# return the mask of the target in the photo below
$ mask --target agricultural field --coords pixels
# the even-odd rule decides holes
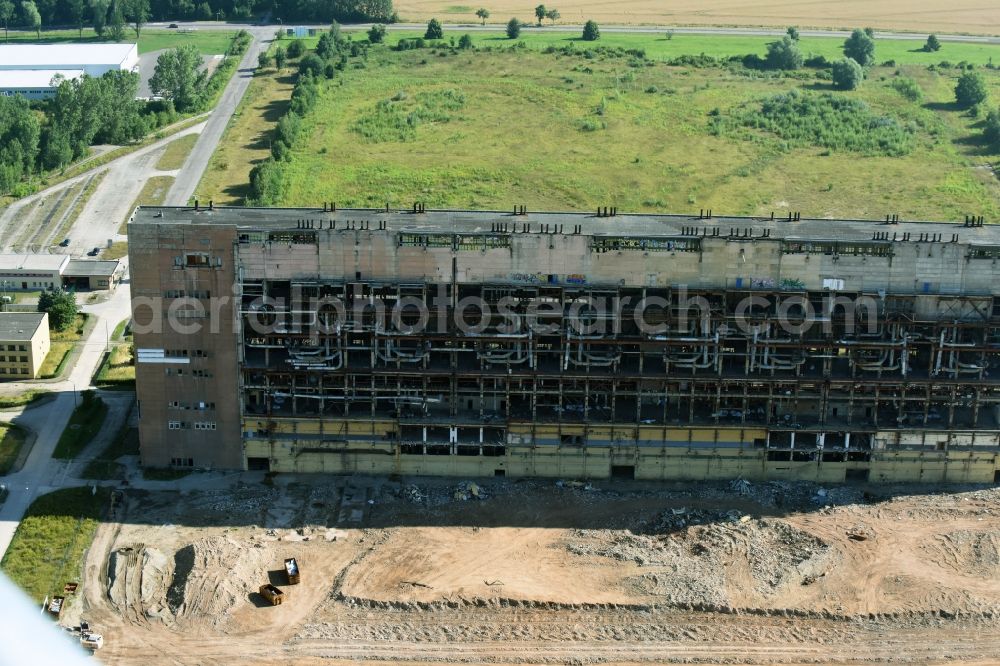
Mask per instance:
[[[416,200],[433,207],[506,209],[517,203],[536,210],[588,210],[611,204],[624,211],[678,212],[708,208],[724,214],[766,214],[790,210],[814,217],[880,218],[895,212],[907,219],[960,219],[971,211],[995,219],[1000,212],[1000,184],[989,165],[998,158],[981,144],[981,120],[955,108],[953,90],[960,70],[904,61],[870,70],[868,81],[856,92],[833,91],[826,70],[808,68],[786,75],[747,70],[738,66],[669,65],[661,59],[589,51],[582,45],[550,53],[528,48],[482,48],[487,42],[477,39],[480,50],[425,49],[397,52],[381,46],[372,50],[361,69],[354,65],[323,84],[322,100],[306,115],[289,160],[282,163],[283,191],[276,205],[314,205],[327,200],[346,207],[410,206]],[[245,201],[250,167],[265,156],[285,93],[276,82],[288,79],[273,72],[261,75],[252,87],[253,100],[232,123],[222,148],[198,190],[198,197],[235,205]],[[761,105],[791,91],[831,107],[811,110],[817,117],[761,125]],[[841,40],[803,40],[803,52],[837,54]],[[764,38],[757,50],[718,37],[716,54],[763,52]],[[868,145],[859,140],[868,126],[892,128],[884,144]],[[1000,74],[981,67],[996,100],[1000,97]],[[882,62],[891,46],[881,40],[877,59]],[[850,113],[831,108],[850,99]],[[803,136],[805,126],[822,127],[823,131]]]
[[[1000,7],[989,0],[958,0],[945,6],[931,0],[847,0],[842,2],[804,3],[787,0],[743,0],[739,2],[724,0],[677,0],[668,3],[656,0],[627,0],[615,2],[594,3],[583,0],[568,0],[547,5],[561,11],[560,23],[581,23],[589,19],[620,24],[685,25],[735,25],[774,26],[794,25],[830,28],[850,27],[860,23],[883,29],[961,33],[995,33],[1000,21]],[[479,23],[475,11],[481,6],[490,9],[492,22],[506,22],[511,16],[532,22],[536,3],[514,0],[494,0],[480,4],[457,4],[450,0],[396,0],[394,6],[403,20],[414,21],[438,17],[441,21]]]

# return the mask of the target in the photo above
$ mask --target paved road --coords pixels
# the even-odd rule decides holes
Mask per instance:
[[[601,24],[601,33],[621,33],[654,34],[671,30],[676,34],[758,36],[783,36],[786,28],[737,27],[679,27],[667,25],[651,26],[608,25]],[[248,27],[243,23],[191,22],[178,24],[182,28],[201,30],[232,30],[245,29],[273,36],[275,32],[288,26],[273,25]],[[1000,36],[951,34],[936,33],[939,39],[946,42],[1000,44]],[[540,27],[530,24],[523,27],[524,32],[580,33],[583,26],[575,24],[545,25]],[[468,24],[444,24],[447,29],[458,29],[467,32],[498,32],[504,30],[505,25],[472,23]],[[890,31],[875,31],[876,38],[890,40],[924,40],[927,33]],[[850,31],[832,30],[800,29],[800,35],[807,37],[820,37],[843,38],[849,36]],[[390,30],[426,30],[426,23],[399,23],[390,26]],[[346,29],[369,29],[372,23],[359,24],[345,24],[340,27]],[[294,24],[321,30],[327,29],[328,25]],[[166,28],[169,23],[151,23],[147,27]],[[995,30],[997,26],[984,26],[984,30]]]
[[[199,138],[179,173],[164,203],[168,205],[186,205],[193,194],[232,116],[243,97],[253,77],[259,53],[267,48],[274,34],[274,28],[261,27],[247,29],[254,38],[244,56],[236,73],[227,85],[216,107],[210,116]]]

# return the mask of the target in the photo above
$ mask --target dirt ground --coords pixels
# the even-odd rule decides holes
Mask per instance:
[[[1000,489],[821,487],[809,484],[662,485],[491,480],[478,484],[446,480],[279,476],[271,484],[242,484],[236,491],[130,492],[116,522],[102,524],[87,557],[82,596],[62,617],[69,627],[84,617],[106,637],[100,660],[110,664],[355,663],[360,660],[406,663],[538,664],[647,663],[845,664],[866,661],[913,664],[992,664],[1000,655]],[[281,606],[269,607],[255,590],[266,581],[277,585],[288,597]],[[281,563],[293,555],[301,566],[302,584],[287,586]]]
[[[560,10],[560,23],[581,23],[591,19],[607,24],[785,26],[829,28],[851,28],[860,26],[921,32],[995,34],[1000,23],[1000,8],[991,0],[955,0],[946,4],[932,0],[841,0],[837,2],[794,2],[790,0],[674,0],[670,3],[659,0],[631,0],[612,2],[594,2],[590,0],[564,0],[545,4]],[[536,1],[498,0],[481,4],[458,4],[450,0],[397,0],[393,5],[405,21],[423,21],[433,17],[450,22],[478,22],[475,12],[480,5],[490,9],[492,22],[505,23],[511,16],[532,22]]]

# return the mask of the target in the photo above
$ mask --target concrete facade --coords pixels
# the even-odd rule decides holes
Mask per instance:
[[[986,482],[1000,477],[1000,387],[992,369],[1000,363],[1000,231],[971,218],[958,223],[756,218],[650,215],[503,212],[332,209],[139,208],[129,226],[143,464],[304,471],[672,479],[719,478]],[[166,325],[172,311],[203,327]],[[417,302],[426,304],[426,322],[407,308]]]
[[[50,348],[50,339],[47,313],[20,313],[0,312],[0,379],[19,380],[36,378]]]

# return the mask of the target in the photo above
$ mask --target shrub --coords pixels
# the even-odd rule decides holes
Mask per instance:
[[[428,23],[424,38],[428,40],[434,40],[443,39],[443,30],[440,22],[436,18],[432,18]]]
[[[893,118],[875,115],[865,103],[859,100],[829,93],[818,95],[793,91],[766,98],[758,108],[747,108],[728,121],[722,118],[712,118],[712,132],[718,134],[731,125],[746,129],[763,131],[776,135],[787,146],[811,145],[828,149],[872,155],[901,156],[909,153],[912,147],[912,134]]]
[[[383,43],[386,33],[386,29],[384,25],[376,24],[369,29],[368,34],[369,41],[374,44],[379,43]]]
[[[815,56],[811,56],[805,59],[803,63],[804,67],[812,68],[825,69],[830,67],[832,63],[822,55]]]
[[[305,51],[305,45],[303,41],[299,39],[296,39],[289,44],[287,48],[287,56],[294,59],[302,56]]]
[[[935,52],[941,50],[941,44],[935,34],[930,34],[927,39],[925,44],[923,50],[927,52]]]
[[[855,29],[847,40],[845,40],[843,50],[845,57],[853,59],[864,68],[875,63],[875,42],[870,30]]]
[[[300,74],[310,73],[313,76],[319,76],[323,71],[325,64],[321,58],[315,54],[310,54],[304,57],[303,57],[299,64],[299,70]]]
[[[792,26],[787,28],[786,33],[789,38],[794,41],[799,41],[800,37],[799,32],[796,27]]]
[[[582,39],[585,41],[597,41],[600,37],[600,32],[598,24],[592,20],[588,20],[583,28]]]
[[[473,46],[473,41],[470,34],[466,33],[461,36],[458,43],[458,47],[461,49],[471,49]]]
[[[258,57],[258,66],[260,69],[264,69],[270,66],[272,58],[267,52],[262,51]]]
[[[959,79],[955,89],[955,99],[960,108],[970,108],[985,101],[988,97],[988,91],[985,79],[980,73],[972,72],[965,72]]]
[[[803,57],[795,41],[787,35],[780,40],[768,44],[767,49],[766,64],[769,69],[784,70],[794,70],[800,68],[803,63]]]
[[[860,86],[864,78],[864,71],[860,64],[851,58],[845,58],[834,63],[831,68],[831,73],[833,84],[838,88],[844,90],[854,90]]]
[[[901,76],[894,79],[891,85],[893,89],[900,93],[903,97],[912,102],[919,102],[922,98],[922,90],[917,82],[909,77]]]
[[[520,35],[522,27],[522,22],[516,18],[511,18],[506,27],[506,34],[509,39],[517,39]]]

